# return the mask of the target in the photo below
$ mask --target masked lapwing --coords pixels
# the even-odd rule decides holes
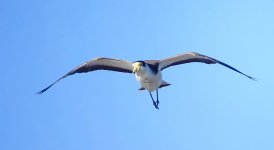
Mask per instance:
[[[132,62],[124,60],[109,58],[97,58],[86,62],[72,70],[44,89],[36,93],[41,94],[45,92],[55,84],[62,79],[66,78],[68,76],[73,75],[77,73],[85,73],[100,70],[105,70],[121,72],[126,73],[134,73],[137,80],[141,85],[141,88],[138,90],[147,90],[149,93],[152,100],[153,104],[156,109],[159,109],[158,104],[159,106],[158,89],[164,87],[171,85],[162,79],[162,71],[169,67],[187,63],[198,62],[208,64],[218,64],[222,65],[243,75],[250,79],[255,80],[256,79],[238,70],[231,66],[216,59],[197,53],[193,52],[189,52],[172,57],[160,60],[145,60]],[[156,91],[156,99],[155,101],[151,93],[151,92]]]

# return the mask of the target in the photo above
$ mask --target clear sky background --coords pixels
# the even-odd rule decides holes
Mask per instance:
[[[140,0],[136,1],[118,0],[85,0],[81,1],[63,0],[0,0],[0,48],[1,52],[0,97],[0,150],[7,150],[142,150],[259,150],[274,150],[274,83],[273,79],[274,71],[274,0],[210,0],[206,1],[198,0]],[[125,59],[132,61],[144,59],[160,59],[189,51],[195,51],[215,58],[225,62],[250,75],[260,79],[255,82],[220,65],[208,65],[196,63],[173,67],[164,71],[163,76],[172,86],[160,90],[160,111],[156,110],[153,106],[148,93],[138,91],[139,86],[133,75],[101,71],[85,74],[80,74],[64,79],[42,95],[35,95],[36,92],[44,88],[71,69],[90,59],[101,56]]]

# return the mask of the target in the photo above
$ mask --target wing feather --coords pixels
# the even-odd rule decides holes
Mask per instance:
[[[163,70],[169,67],[178,65],[188,63],[197,62],[209,64],[215,64],[217,63],[235,71],[253,80],[257,80],[256,79],[246,74],[245,74],[231,66],[227,64],[213,58],[209,57],[208,56],[193,52],[188,52],[190,53],[181,54],[174,57],[172,57],[165,59],[160,60],[159,65],[160,69]]]
[[[67,77],[68,76],[78,73],[85,73],[93,71],[101,70],[105,70],[121,72],[128,73],[132,73],[133,67],[132,68],[132,63],[128,61],[115,59],[109,58],[98,58],[91,60],[81,65],[70,71],[60,78],[50,85],[44,89],[36,93],[38,94],[42,94],[59,81]]]

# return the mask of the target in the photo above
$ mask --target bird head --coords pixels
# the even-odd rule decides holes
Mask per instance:
[[[133,73],[139,72],[142,68],[143,67],[145,66],[145,62],[141,61],[137,61],[132,64],[133,68]]]

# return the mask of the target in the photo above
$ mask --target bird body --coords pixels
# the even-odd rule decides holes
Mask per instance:
[[[219,64],[224,66],[249,78],[250,79],[254,80],[256,79],[242,72],[227,64],[213,58],[198,53],[192,52],[188,52],[190,53],[186,53],[164,59],[158,60],[147,60],[131,62],[124,60],[115,59],[111,58],[97,58],[89,61],[81,65],[70,71],[66,74],[41,91],[37,92],[37,94],[42,94],[59,81],[67,77],[76,73],[84,73],[99,70],[105,70],[121,72],[126,73],[134,73],[137,80],[141,85],[141,87],[139,90],[148,90],[154,105],[158,110],[159,101],[158,96],[158,89],[164,87],[172,85],[162,80],[162,71],[167,68],[174,66],[188,63],[197,62],[208,64]],[[157,97],[156,102],[151,93],[156,90]]]
[[[143,66],[139,69],[141,70],[135,71],[135,76],[137,80],[141,85],[144,88],[150,92],[152,92],[159,88],[163,81],[162,80],[162,75],[161,71],[157,68],[157,72],[154,72],[145,62]],[[137,64],[140,62],[136,62]]]

